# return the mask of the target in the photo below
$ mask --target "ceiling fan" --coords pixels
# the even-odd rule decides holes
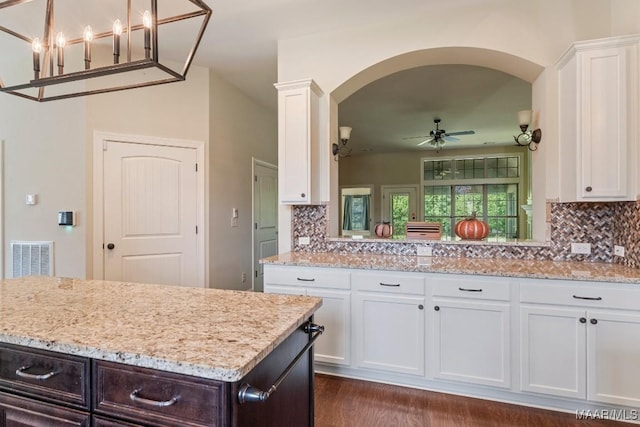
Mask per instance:
[[[439,124],[441,123],[441,119],[437,118],[433,120],[437,128],[431,131],[430,131],[429,135],[414,137],[404,138],[404,139],[427,138],[416,145],[421,146],[427,143],[436,148],[440,148],[447,142],[452,142],[459,141],[459,139],[453,136],[466,135],[471,135],[476,133],[472,130],[453,132],[448,132],[444,129],[439,129]]]

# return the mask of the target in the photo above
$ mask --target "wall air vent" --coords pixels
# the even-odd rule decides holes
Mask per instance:
[[[11,241],[12,265],[12,278],[35,275],[53,276],[53,241]]]

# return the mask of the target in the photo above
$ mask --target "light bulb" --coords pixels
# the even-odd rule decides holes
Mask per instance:
[[[143,14],[142,20],[144,28],[151,28],[152,26],[152,17],[150,11],[146,10]]]
[[[66,39],[63,33],[61,32],[59,32],[56,37],[56,43],[57,47],[62,48],[64,48],[66,44]]]
[[[34,53],[38,53],[38,54],[42,52],[42,44],[39,38],[37,38],[37,37],[33,39],[32,44],[32,49]]]
[[[120,36],[122,33],[123,29],[121,21],[118,19],[117,18],[114,22],[113,27],[113,34],[116,35]]]
[[[85,42],[91,42],[93,39],[93,32],[91,26],[86,26],[84,30],[84,35],[83,37]]]

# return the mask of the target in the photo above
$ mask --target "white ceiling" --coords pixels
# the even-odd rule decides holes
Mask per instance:
[[[406,140],[402,138],[429,134],[434,127],[433,118],[442,118],[441,127],[449,131],[474,130],[477,134],[459,137],[459,142],[446,144],[444,148],[501,143],[513,144],[512,135],[517,133],[516,111],[531,108],[531,88],[529,83],[495,70],[468,66],[430,66],[400,72],[372,83],[354,94],[339,105],[339,124],[354,127],[350,144],[354,154],[372,150],[378,152],[418,149],[424,150],[433,149],[429,144],[415,148],[420,139]],[[213,17],[194,63],[210,68],[264,106],[276,110],[276,92],[272,85],[277,81],[277,40],[297,37],[347,28],[405,19],[438,2],[449,8],[487,0],[398,0],[391,2],[384,0],[259,0],[237,1],[207,0],[207,4],[213,9]]]

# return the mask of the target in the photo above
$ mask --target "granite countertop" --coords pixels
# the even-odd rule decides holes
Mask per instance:
[[[615,264],[586,262],[507,259],[454,258],[450,257],[427,257],[392,255],[291,252],[260,260],[265,264],[287,265],[313,267],[323,267],[386,270],[416,272],[485,275],[512,277],[592,281],[640,284],[640,270]]]
[[[48,277],[31,276],[0,281],[0,342],[9,343],[116,362],[230,382],[239,381],[322,305],[321,299],[317,298],[210,289]]]

